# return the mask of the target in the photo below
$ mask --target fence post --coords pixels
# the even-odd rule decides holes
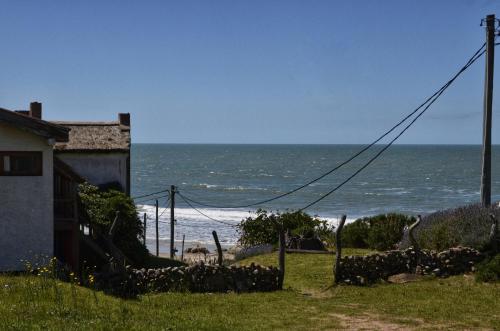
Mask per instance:
[[[490,236],[491,248],[494,254],[498,253],[498,243],[499,239],[498,234],[498,221],[495,216],[494,214],[490,214],[490,217],[492,221],[492,224],[490,232]]]
[[[341,251],[342,247],[341,242],[341,232],[345,223],[346,219],[346,215],[342,215],[341,219],[335,234],[336,244],[336,257],[334,271],[334,279],[335,283],[339,283],[341,279],[341,273],[342,273],[340,261],[341,259]]]
[[[417,221],[410,226],[408,230],[408,235],[410,242],[414,249],[419,250],[419,247],[417,242],[414,236],[414,231],[416,227],[420,224],[421,220],[421,215],[417,215]]]
[[[146,236],[147,220],[147,215],[145,212],[143,215],[143,224],[144,232],[144,236],[143,243],[145,247],[146,245]]]
[[[155,216],[156,224],[156,255],[158,258],[159,254],[159,225],[158,208],[158,200],[155,201],[156,217]]]
[[[217,233],[215,230],[212,232],[217,249],[218,255],[218,263],[221,267],[222,266],[223,260],[223,256],[221,246],[218,237]]]
[[[181,258],[181,262],[183,262],[184,248],[185,234],[183,234],[182,245]]]
[[[279,274],[278,283],[279,289],[282,289],[283,287],[284,278],[285,274],[285,249],[286,251],[285,232],[282,224],[279,229]]]

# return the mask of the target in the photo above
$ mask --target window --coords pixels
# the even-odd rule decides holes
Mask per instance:
[[[0,176],[42,176],[42,152],[0,152]]]

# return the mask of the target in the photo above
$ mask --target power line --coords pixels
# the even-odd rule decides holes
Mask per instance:
[[[185,202],[187,204],[193,209],[200,214],[205,217],[215,222],[229,226],[233,227],[237,227],[237,225],[228,223],[220,220],[218,220],[207,215],[201,211],[191,204],[187,198],[178,191],[177,192],[177,193]]]
[[[139,201],[134,201],[135,204],[140,203],[142,203],[155,200],[167,197],[171,196],[169,195],[171,194],[167,194],[165,195],[154,197],[147,199]]]
[[[158,217],[159,220],[163,214],[164,214],[167,209],[170,209],[167,207],[166,206]],[[167,205],[170,200],[170,196],[169,196],[165,203]]]
[[[140,199],[145,197],[149,197],[149,196],[158,194],[162,193],[169,192],[168,188],[167,190],[164,190],[156,192],[151,193],[138,196],[132,197],[132,199],[137,200],[135,199]]]
[[[353,174],[333,189],[328,192],[299,210],[302,211],[310,207],[324,199],[339,189],[366,168],[382,154],[386,150],[408,129],[415,123],[417,119],[421,117],[429,108],[444,92],[456,79],[478,59],[483,55],[485,51],[481,51],[485,45],[483,45],[469,60],[459,71],[455,76],[451,79],[441,88],[439,92],[433,99],[409,124],[380,151],[366,163]]]
[[[350,162],[365,152],[396,129],[415,114],[435,97],[441,94],[463,71],[458,71],[460,72],[456,75],[433,94],[429,97],[413,111],[402,119],[395,125],[371,143],[363,148],[359,151],[337,166],[323,174],[294,189],[278,195],[274,197],[253,203],[242,205],[229,206],[221,205],[214,205],[198,201],[188,197],[183,197],[187,200],[195,204],[207,207],[224,209],[235,208],[245,208],[263,204],[274,201],[294,193],[324,178]],[[471,60],[475,61],[474,57],[476,57],[482,50],[486,46],[485,42],[467,63],[466,66],[470,65]]]

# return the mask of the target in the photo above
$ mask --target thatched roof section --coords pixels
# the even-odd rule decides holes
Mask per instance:
[[[4,123],[22,130],[28,132],[50,139],[54,139],[59,142],[64,142],[68,140],[68,133],[69,129],[63,126],[52,123],[28,116],[23,113],[12,111],[6,109],[0,108],[0,122]]]
[[[118,122],[52,122],[70,129],[69,137],[69,141],[65,143],[56,143],[55,150],[59,152],[67,151],[108,152],[128,152],[130,149],[130,127],[123,125]]]

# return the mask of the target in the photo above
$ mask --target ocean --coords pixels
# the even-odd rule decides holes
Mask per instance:
[[[273,197],[293,189],[330,170],[364,147],[363,145],[231,145],[209,144],[133,144],[131,164],[132,197],[168,189],[174,184],[183,196],[214,206],[228,206],[247,205]],[[480,198],[481,145],[394,145],[357,176],[334,193],[305,211],[336,224],[341,214],[346,214],[349,220],[381,213],[396,212],[415,215],[477,202]],[[211,208],[194,205],[197,210],[193,209],[178,194],[176,198],[175,217],[177,221],[175,229],[175,245],[179,248],[184,234],[187,247],[198,244],[212,246],[212,230],[216,230],[223,246],[231,246],[237,242],[238,236],[236,229],[226,224],[235,224],[252,215],[260,208],[270,211],[296,210],[305,206],[344,181],[383,147],[379,145],[330,175],[302,190],[278,200],[258,206],[243,208]],[[167,207],[165,194],[161,192],[159,200],[160,221],[159,226],[161,252],[167,253],[170,235],[170,211]],[[136,200],[140,211],[147,214],[147,245],[152,250],[155,236],[154,225],[154,200],[144,201],[154,196]],[[492,201],[500,200],[500,146],[494,146],[492,153]],[[210,219],[205,216],[224,222],[220,223]]]

